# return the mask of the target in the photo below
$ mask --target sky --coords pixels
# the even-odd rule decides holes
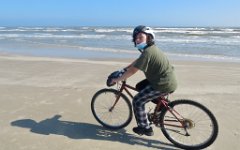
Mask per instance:
[[[240,0],[0,0],[0,26],[135,26],[141,24],[152,26],[164,26],[168,27],[191,26],[217,26],[221,27],[223,26],[240,27]]]

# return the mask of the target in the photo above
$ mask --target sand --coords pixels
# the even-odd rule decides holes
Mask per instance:
[[[54,150],[64,149],[71,150],[78,150],[83,149],[96,150],[100,149],[104,150],[123,149],[137,150],[154,149],[177,149],[164,137],[159,129],[154,128],[155,136],[151,137],[139,136],[132,132],[132,127],[137,125],[134,120],[124,129],[116,131],[109,131],[102,127],[94,118],[91,112],[90,105],[91,99],[94,93],[102,88],[106,88],[105,81],[108,74],[120,68],[125,67],[131,60],[88,60],[49,58],[44,58],[21,56],[2,56],[0,58],[0,105],[0,150],[41,150],[45,149]],[[172,63],[174,64],[179,85],[177,91],[171,95],[171,99],[177,99],[184,98],[193,99],[205,105],[213,112],[217,119],[219,124],[219,134],[217,139],[208,149],[216,150],[235,149],[240,146],[240,119],[239,115],[240,109],[240,64],[234,63],[176,61]],[[145,76],[139,72],[129,79],[127,83],[135,84]]]

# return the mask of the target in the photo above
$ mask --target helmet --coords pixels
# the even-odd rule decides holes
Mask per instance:
[[[133,41],[135,41],[135,39],[138,33],[143,33],[148,34],[152,36],[153,40],[155,39],[155,35],[152,28],[141,25],[140,25],[136,27],[135,28],[133,31],[132,38],[133,36]]]

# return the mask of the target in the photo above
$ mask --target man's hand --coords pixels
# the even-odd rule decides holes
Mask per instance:
[[[114,78],[116,79],[112,79],[111,84],[113,84],[119,82],[118,78]]]

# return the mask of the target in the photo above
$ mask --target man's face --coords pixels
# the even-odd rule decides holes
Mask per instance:
[[[135,41],[136,44],[139,44],[143,42],[147,42],[147,35],[143,33],[138,33],[140,34],[137,34]]]

